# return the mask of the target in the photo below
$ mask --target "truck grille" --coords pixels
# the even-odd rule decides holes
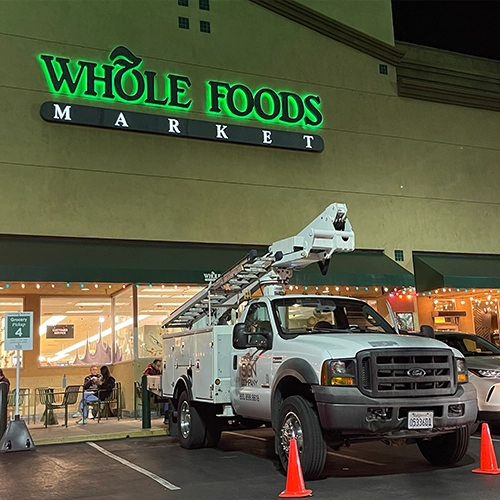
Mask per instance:
[[[357,355],[360,386],[361,393],[371,397],[412,397],[439,395],[450,395],[456,392],[455,372],[453,356],[448,349],[377,349],[370,351],[362,351]]]

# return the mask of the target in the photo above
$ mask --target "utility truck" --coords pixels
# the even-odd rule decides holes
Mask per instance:
[[[304,477],[312,480],[322,474],[329,446],[334,449],[369,440],[380,440],[388,444],[416,444],[425,458],[433,464],[444,465],[460,462],[468,448],[470,425],[476,421],[477,403],[475,388],[469,382],[465,359],[461,353],[432,338],[433,328],[424,325],[418,335],[400,331],[364,301],[353,298],[320,294],[285,294],[285,289],[294,271],[316,262],[325,275],[333,253],[354,250],[354,235],[344,204],[333,203],[296,236],[273,243],[264,257],[252,252],[175,311],[164,323],[163,352],[162,396],[172,399],[171,433],[178,435],[181,446],[188,449],[217,446],[223,429],[230,424],[258,427],[265,424],[274,430],[276,451],[283,469],[287,469],[290,438],[296,438]]]

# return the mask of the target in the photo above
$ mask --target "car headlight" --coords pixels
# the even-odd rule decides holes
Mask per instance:
[[[457,375],[457,382],[460,384],[468,382],[468,374],[465,359],[461,358],[455,358],[455,362]]]
[[[350,359],[339,359],[335,360],[328,360],[323,363],[321,374],[321,385],[330,386],[352,386],[356,384],[355,377],[356,366],[354,360]]]
[[[500,378],[500,370],[486,369],[488,370],[480,369],[468,369],[478,377],[491,378]]]

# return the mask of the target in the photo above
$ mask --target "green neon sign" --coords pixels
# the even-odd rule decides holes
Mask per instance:
[[[118,46],[109,55],[111,64],[82,60],[73,61],[65,57],[45,54],[40,54],[38,57],[49,88],[53,94],[80,97],[108,102],[113,101],[130,104],[139,104],[177,111],[189,111],[193,103],[190,93],[193,84],[188,76],[170,73],[160,75],[155,72],[142,69],[143,61],[124,46]],[[264,123],[277,123],[283,125],[318,128],[323,121],[320,96],[312,94],[301,95],[288,91],[277,91],[271,88],[265,87],[254,90],[240,83],[231,84],[223,81],[210,80],[205,82],[206,100],[206,113],[217,117],[224,116],[245,120],[252,118]]]

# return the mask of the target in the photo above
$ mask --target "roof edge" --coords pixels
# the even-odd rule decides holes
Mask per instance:
[[[250,0],[251,2],[278,14],[302,25],[325,36],[387,63],[397,65],[404,55],[404,52],[388,44],[344,24],[293,0]]]

